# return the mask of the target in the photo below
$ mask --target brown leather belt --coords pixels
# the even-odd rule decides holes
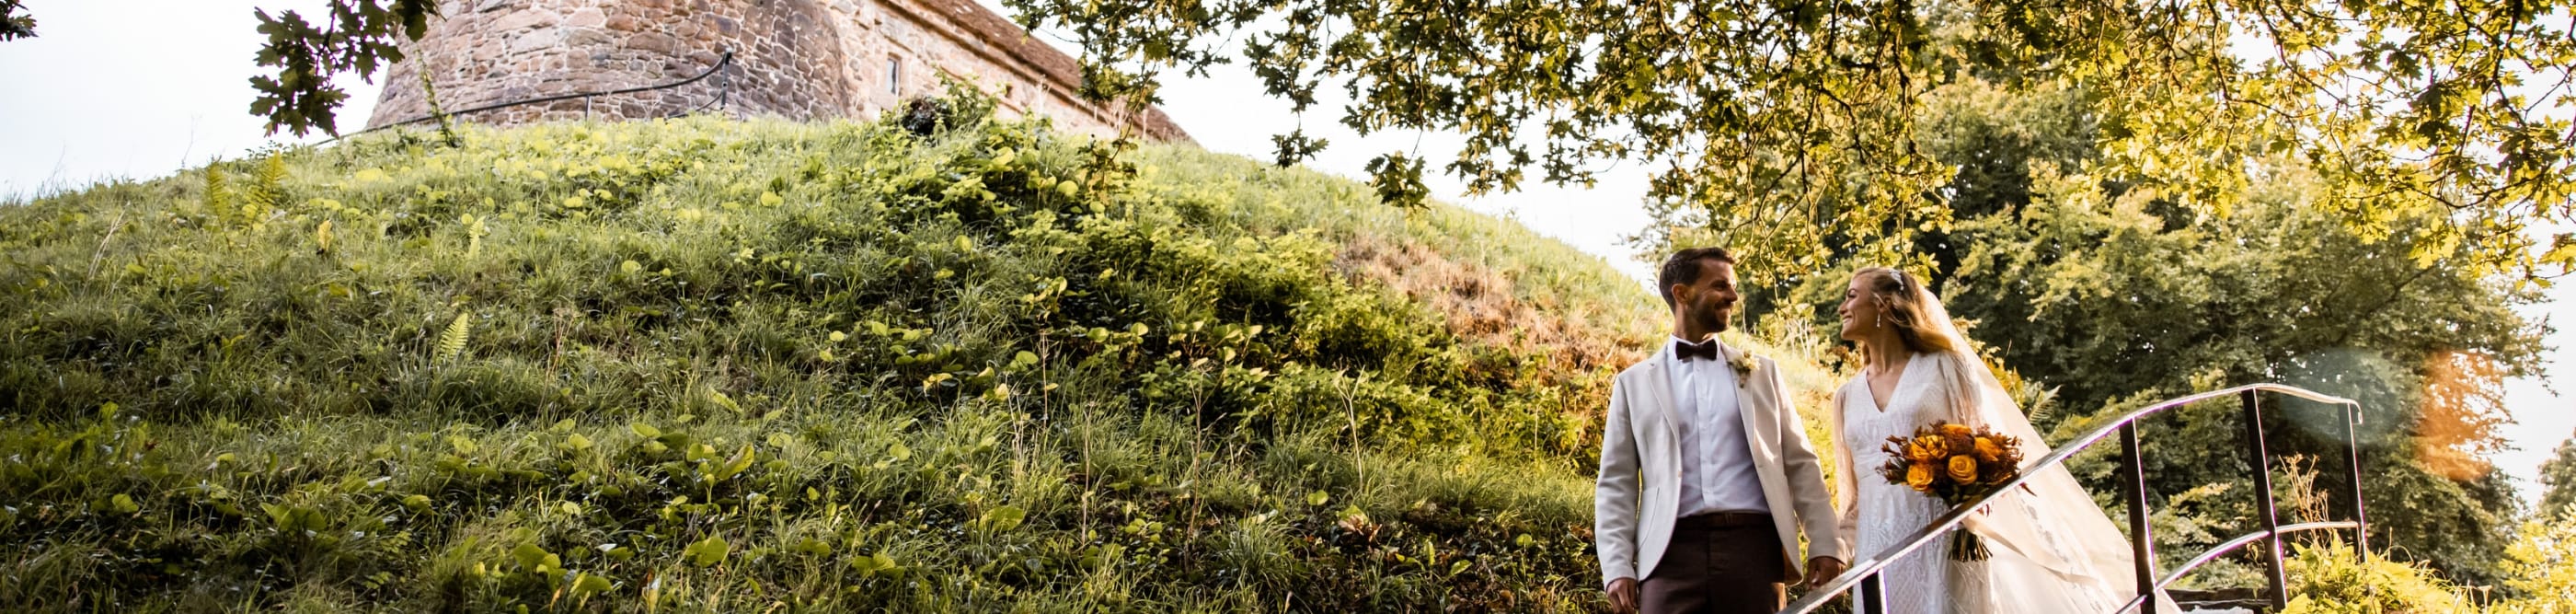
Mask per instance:
[[[1756,512],[1720,511],[1701,514],[1677,519],[1675,523],[1675,529],[1716,529],[1749,526],[1769,526],[1773,523],[1768,513]]]

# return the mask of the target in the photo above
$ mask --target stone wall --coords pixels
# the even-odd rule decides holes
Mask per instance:
[[[384,92],[369,127],[427,116],[421,73],[427,73],[441,109],[453,113],[491,104],[580,92],[598,92],[681,81],[708,71],[728,49],[736,55],[732,66],[696,83],[669,89],[558,101],[464,115],[469,121],[503,124],[590,118],[613,119],[663,117],[699,112],[798,119],[871,118],[909,98],[941,91],[943,77],[975,84],[1000,99],[1005,113],[1040,113],[1075,131],[1112,135],[1124,127],[1160,141],[1189,139],[1158,110],[1128,111],[1123,104],[1095,105],[1078,97],[1079,66],[1072,58],[1030,38],[1014,24],[969,0],[447,0],[423,39],[405,44],[407,58],[387,71]]]

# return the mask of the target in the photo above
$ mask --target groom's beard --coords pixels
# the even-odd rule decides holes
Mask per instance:
[[[1717,308],[1709,308],[1695,311],[1691,316],[1701,329],[1714,333],[1728,331],[1728,311]]]

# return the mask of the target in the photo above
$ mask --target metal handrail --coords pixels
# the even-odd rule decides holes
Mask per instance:
[[[725,51],[717,63],[697,75],[682,80],[666,83],[598,92],[575,92],[486,105],[450,112],[434,113],[400,121],[389,123],[340,136],[346,138],[381,130],[435,120],[443,116],[452,117],[525,105],[602,96],[607,96],[675,88],[695,83],[718,73],[731,65],[735,55],[730,51]],[[727,92],[722,92],[709,104],[729,97],[730,86],[728,82]]]
[[[2350,521],[2329,521],[2283,525],[2276,530],[2256,531],[2230,540],[2210,549],[2181,565],[2156,582],[2155,586],[2159,591],[2167,588],[2190,572],[2226,554],[2244,546],[2281,534],[2316,530],[2361,529],[2361,523]],[[2140,605],[2150,593],[2143,593],[2122,607],[2119,611],[2127,611]]]
[[[2024,468],[2019,475],[1993,488],[1986,496],[1959,505],[1886,550],[1851,565],[1849,569],[1821,587],[1788,604],[1781,614],[1809,614],[1835,597],[1860,587],[1867,594],[1880,593],[1877,573],[1896,560],[1919,549],[1957,527],[1987,499],[2021,486],[2040,472],[2063,464],[2067,459],[2115,433],[2120,433],[2129,471],[2131,532],[2142,595],[2151,595],[2164,584],[2154,581],[2151,537],[2145,526],[2143,466],[2139,463],[2135,424],[2138,419],[2174,408],[2229,396],[2240,396],[2249,417],[2249,438],[2257,444],[2256,479],[2267,526],[2255,539],[2268,539],[2271,547],[2273,598],[2277,607],[2283,599],[2278,537],[2282,531],[2269,497],[2268,459],[2260,452],[2261,428],[2254,400],[2256,392],[2270,392],[2346,407],[2348,446],[2355,490],[2355,517],[2351,524],[2356,529],[2364,552],[2367,548],[2366,523],[2359,494],[2358,438],[2353,426],[2362,422],[2357,401],[2281,384],[2256,383],[2181,397],[2137,409],[2057,447],[2053,453]],[[1881,602],[1871,598],[1868,603],[1875,610]],[[2149,600],[2147,612],[2155,611]]]

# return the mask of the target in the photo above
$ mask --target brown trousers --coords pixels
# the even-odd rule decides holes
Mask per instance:
[[[1785,588],[1778,580],[1784,576],[1784,561],[1770,516],[1762,513],[1716,512],[1678,519],[1669,545],[1651,576],[1640,585],[1640,611],[1644,614],[1775,614],[1785,605]]]

